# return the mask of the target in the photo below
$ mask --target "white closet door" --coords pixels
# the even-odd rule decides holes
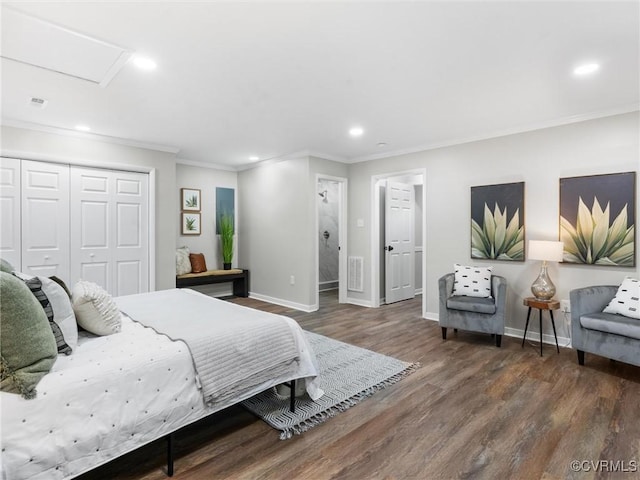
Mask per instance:
[[[21,176],[22,190],[21,194],[22,238],[22,271],[29,274],[47,276],[56,275],[66,281],[69,277],[69,166],[65,165],[31,161],[22,161]]]
[[[148,228],[148,175],[143,174],[77,167],[71,167],[71,253],[71,278],[73,282],[82,279],[97,283],[115,296],[147,292],[149,287]]]
[[[71,167],[71,202],[70,206],[71,224],[71,285],[81,279],[96,283],[108,291],[113,292],[110,268],[112,261],[110,236],[110,213],[112,201],[111,195],[112,189],[111,172],[97,169]]]
[[[8,158],[0,158],[0,256],[11,264],[15,269],[20,270],[21,266],[21,216],[20,212],[21,198],[21,165],[20,160]]]
[[[115,295],[126,295],[147,292],[149,288],[149,248],[148,175],[139,173],[121,172],[114,172],[114,217],[113,242]]]

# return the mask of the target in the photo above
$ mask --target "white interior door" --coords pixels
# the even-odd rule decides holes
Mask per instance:
[[[97,283],[115,296],[147,292],[149,288],[148,201],[148,175],[144,174],[77,167],[71,167],[72,194],[71,199],[71,276],[72,282],[82,279]]]
[[[415,251],[414,220],[414,190],[413,185],[389,181],[386,188],[385,201],[385,291],[386,303],[391,303],[415,297],[414,274],[415,265],[414,260]]]
[[[21,270],[21,216],[20,212],[21,198],[21,165],[20,160],[8,158],[0,158],[0,165],[0,256],[11,264],[17,270]]]
[[[69,166],[65,165],[31,161],[22,161],[21,168],[22,199],[21,204],[22,228],[22,272],[34,275],[50,276],[55,275],[66,281],[69,277]]]

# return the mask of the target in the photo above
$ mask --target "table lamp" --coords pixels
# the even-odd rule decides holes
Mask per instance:
[[[557,241],[540,241],[530,240],[528,246],[528,258],[534,260],[542,260],[542,264],[540,272],[537,278],[531,286],[531,290],[536,299],[542,301],[550,301],[555,294],[556,290],[555,286],[549,277],[547,271],[547,261],[561,262],[563,258],[563,242]]]

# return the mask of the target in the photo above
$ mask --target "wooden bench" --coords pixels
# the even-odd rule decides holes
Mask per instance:
[[[243,269],[233,269],[229,270],[210,270],[200,273],[192,273],[176,276],[176,288],[182,288],[203,285],[229,282],[233,282],[233,295],[243,297],[248,297],[249,293],[249,270]]]

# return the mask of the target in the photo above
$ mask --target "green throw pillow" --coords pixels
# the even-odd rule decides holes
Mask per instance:
[[[36,385],[50,370],[55,362],[57,354],[56,341],[43,308],[23,281],[8,273],[0,271],[0,390],[20,394],[27,399],[36,397]]]
[[[4,259],[0,258],[0,271],[4,272],[9,273],[13,272],[14,270],[13,266],[7,261]]]

